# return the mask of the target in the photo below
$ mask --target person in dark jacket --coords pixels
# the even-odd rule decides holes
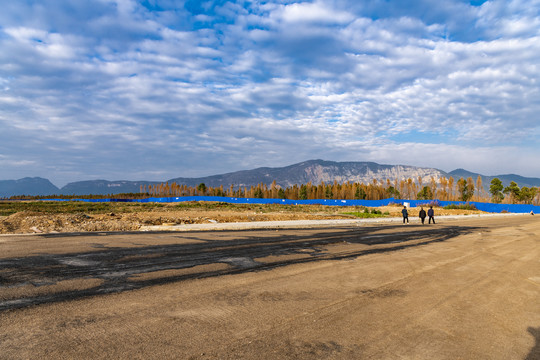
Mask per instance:
[[[405,220],[408,224],[409,223],[408,214],[408,212],[406,206],[404,206],[403,210],[402,208],[403,219],[403,223],[405,223]]]
[[[423,208],[422,206],[421,209],[419,213],[419,216],[421,220],[421,222],[423,225],[426,217],[426,212]]]
[[[432,220],[434,225],[435,224],[434,215],[434,211],[432,206],[430,206],[430,208],[427,213],[429,218],[428,222],[430,225]]]

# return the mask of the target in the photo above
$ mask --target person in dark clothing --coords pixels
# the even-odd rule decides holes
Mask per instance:
[[[434,211],[432,206],[430,206],[430,208],[427,213],[429,218],[428,222],[430,225],[432,220],[434,225],[435,224],[434,215]]]
[[[408,212],[406,206],[405,205],[403,209],[402,210],[403,218],[403,222],[404,224],[406,220],[408,224],[409,223],[408,214]]]
[[[421,209],[419,213],[419,216],[421,220],[421,222],[423,225],[426,217],[426,212],[423,208],[422,206]]]

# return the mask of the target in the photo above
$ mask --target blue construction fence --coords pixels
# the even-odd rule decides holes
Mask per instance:
[[[139,199],[49,199],[46,201],[72,201],[95,202],[122,202],[145,203],[155,202],[160,203],[185,202],[193,201],[222,202],[237,204],[271,204],[294,205],[316,205],[339,206],[353,206],[378,207],[392,205],[408,205],[408,207],[431,206],[463,205],[468,204],[473,205],[479,210],[492,213],[499,213],[503,212],[514,213],[540,213],[540,206],[521,204],[501,204],[478,202],[448,201],[432,200],[407,200],[391,198],[380,200],[339,200],[327,199],[305,200],[273,199],[249,198],[226,197],[212,196],[189,196],[185,197],[166,197]]]

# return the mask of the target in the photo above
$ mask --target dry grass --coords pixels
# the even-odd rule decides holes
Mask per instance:
[[[401,217],[402,206],[387,206],[376,208],[368,208],[361,206],[351,206],[347,207],[315,205],[245,204],[232,204],[221,202],[144,203],[110,203],[64,202],[43,202],[30,201],[26,202],[0,202],[0,234],[72,232],[111,231],[138,231],[142,226],[170,224],[190,224],[265,221],[345,219],[371,217]],[[466,215],[483,213],[477,210],[447,209],[435,207],[435,215]],[[409,217],[416,217],[420,208],[409,208]]]

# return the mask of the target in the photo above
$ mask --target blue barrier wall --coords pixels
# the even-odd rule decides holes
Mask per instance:
[[[273,199],[247,198],[224,197],[214,196],[190,196],[186,197],[168,197],[137,199],[48,199],[43,201],[72,201],[95,202],[135,202],[139,203],[158,202],[168,203],[174,202],[200,201],[233,203],[240,204],[272,204],[295,205],[307,205],[312,204],[332,206],[356,206],[375,207],[386,206],[392,204],[400,204],[409,203],[410,207],[427,206],[431,204],[438,206],[457,205],[469,204],[473,205],[479,210],[494,213],[506,212],[513,213],[540,213],[540,206],[517,204],[500,204],[477,202],[447,201],[433,200],[407,200],[390,198],[381,200],[337,200],[327,199],[305,200]]]

